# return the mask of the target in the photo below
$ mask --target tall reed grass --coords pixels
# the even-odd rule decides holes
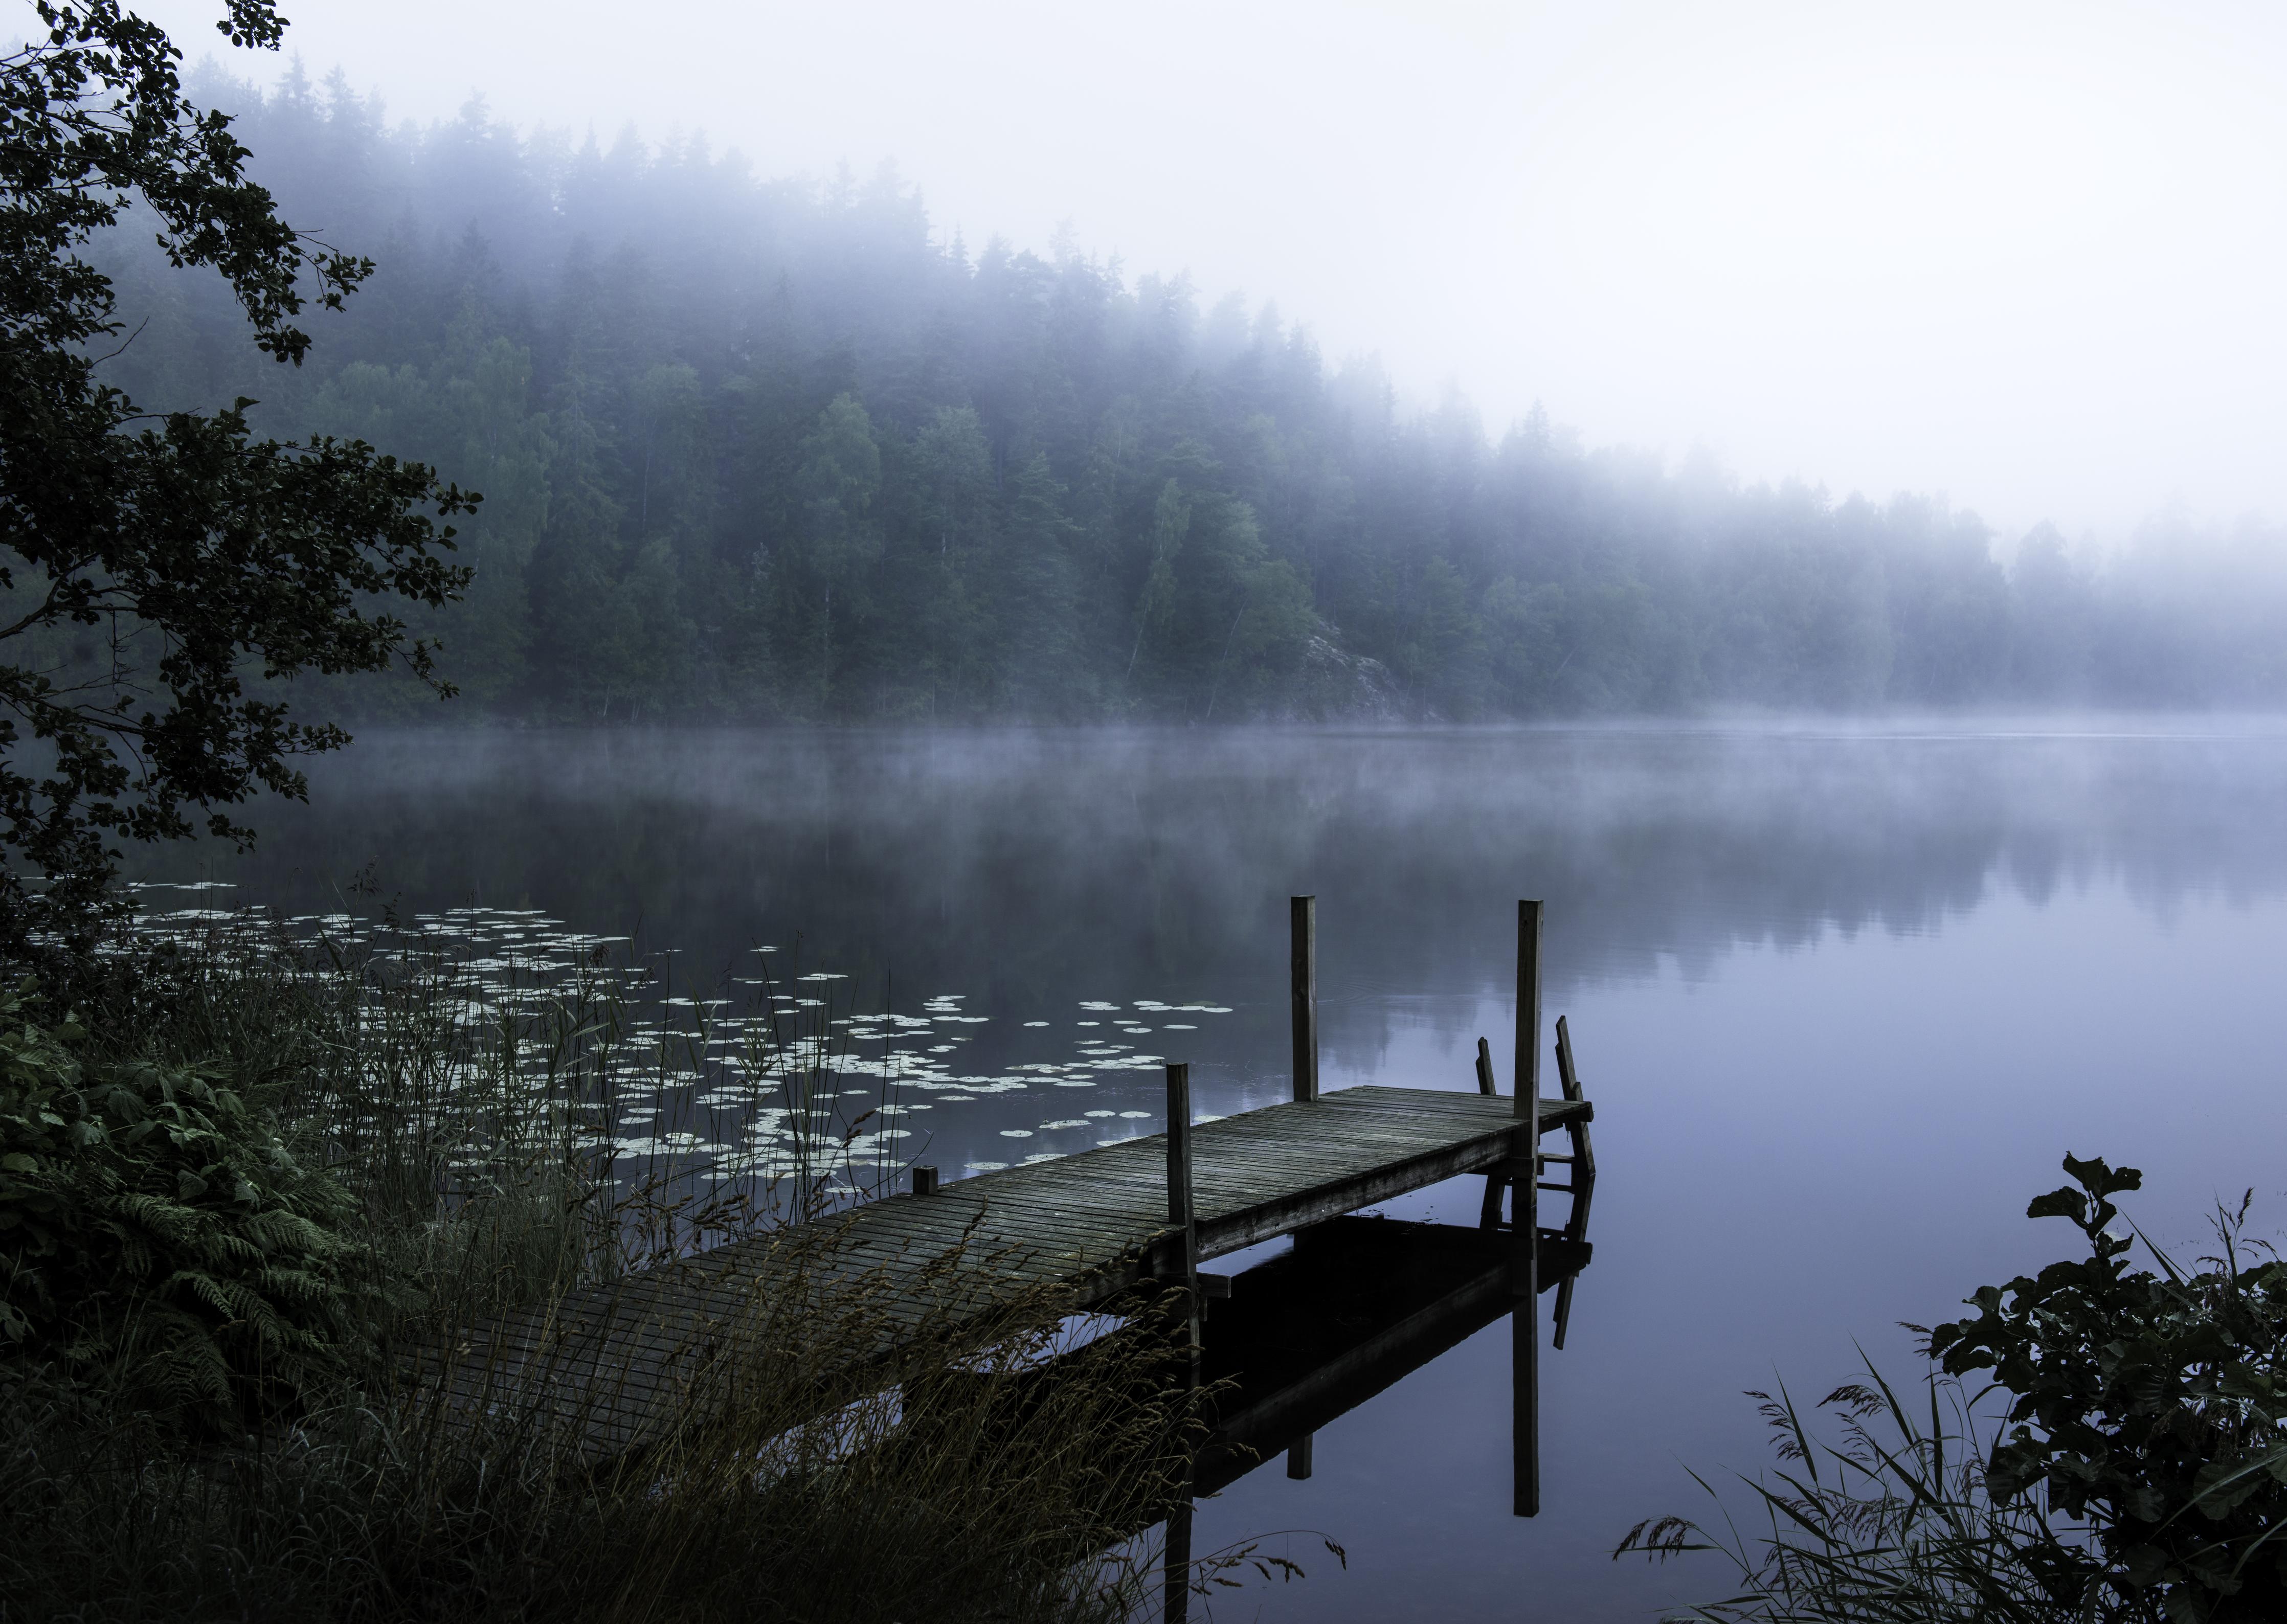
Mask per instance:
[[[1750,1535],[1726,1517],[1720,1533],[1674,1516],[1638,1525],[1616,1553],[1721,1551],[1738,1570],[1739,1593],[1692,1612],[1701,1620],[1908,1621],[1970,1620],[2014,1624],[2264,1624],[2287,1615],[2287,1262],[2245,1230],[2254,1192],[2212,1214],[2218,1250],[2183,1267],[2125,1219],[2112,1198],[2141,1188],[2141,1170],[2068,1154],[2062,1163],[2073,1184],[2032,1198],[2027,1217],[2069,1221],[2083,1251],[1966,1297],[1969,1317],[1917,1331],[1931,1360],[1925,1402],[1908,1406],[1872,1366],[1818,1406],[1840,1430],[1823,1438],[1787,1393],[1761,1398],[1784,1462],[1774,1481],[1749,1479],[1761,1525]],[[2131,1261],[2141,1243],[2155,1267]]]
[[[1723,1513],[1715,1527],[1672,1515],[1637,1524],[1615,1552],[1664,1559],[1695,1552],[1720,1553],[1737,1572],[1735,1593],[1670,1617],[1726,1624],[2074,1624],[2145,1619],[2149,1614],[2118,1589],[2094,1593],[2080,1579],[2088,1564],[2086,1532],[2054,1515],[2044,1493],[1997,1496],[1986,1477],[1995,1425],[1961,1381],[1934,1373],[1911,1404],[1869,1363],[1863,1380],[1844,1383],[1808,1411],[1789,1392],[1755,1393],[1782,1466],[1769,1478],[1748,1478],[1750,1520],[1736,1520],[1715,1486],[1692,1474]]]
[[[1135,1539],[1163,1509],[1193,1435],[1195,1398],[1170,1381],[1149,1316],[1074,1351],[1064,1299],[1043,1288],[973,1302],[948,1290],[891,1367],[873,1357],[892,1305],[882,1277],[830,1279],[804,1265],[838,1206],[877,1190],[895,1168],[851,1154],[868,1114],[817,1082],[830,1068],[831,1008],[790,1010],[766,981],[733,1056],[695,1024],[677,1035],[636,1018],[634,981],[599,956],[539,982],[473,970],[451,946],[276,933],[224,921],[202,935],[137,946],[138,970],[82,1017],[89,1063],[193,1066],[259,1106],[289,1145],[349,1192],[372,1287],[360,1311],[368,1336],[296,1402],[198,1430],[47,1359],[0,1360],[0,1619],[851,1620],[1123,1618],[1146,1592],[1151,1553]],[[722,1326],[707,1381],[633,1449],[598,1451],[590,1421],[556,1392],[499,1379],[472,1409],[439,1361],[489,1357],[467,1328],[609,1296],[616,1283],[677,1268],[732,1239],[774,1248],[779,1265]],[[771,1153],[694,1162],[673,1153],[653,1089],[629,1109],[647,1067],[721,1091],[735,1084],[776,1124]]]

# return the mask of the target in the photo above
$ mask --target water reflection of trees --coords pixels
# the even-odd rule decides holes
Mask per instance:
[[[2164,911],[2200,894],[2241,901],[2287,885],[2287,828],[2272,814],[2287,786],[2287,735],[2250,728],[2113,734],[1823,733],[1765,727],[1298,734],[1179,733],[858,735],[525,733],[371,736],[316,774],[312,807],[273,809],[256,858],[206,852],[197,860],[288,908],[339,906],[337,887],[371,861],[382,901],[542,907],[583,928],[628,930],[679,949],[684,973],[717,974],[764,940],[858,973],[869,998],[962,991],[996,1010],[1057,1012],[1081,998],[1207,995],[1242,1006],[1218,1040],[1274,1057],[1283,1038],[1286,896],[1321,896],[1326,1041],[1335,1054],[1379,1044],[1394,1000],[1505,990],[1512,899],[1547,897],[1550,991],[1675,968],[1701,976],[1742,945],[1800,947],[1831,933],[1930,931],[1998,894],[2040,903],[2093,883],[2117,884],[2141,906]]]

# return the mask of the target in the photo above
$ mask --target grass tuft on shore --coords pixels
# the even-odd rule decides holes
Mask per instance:
[[[75,1010],[57,1009],[27,985],[0,994],[0,1619],[1112,1620],[1144,1595],[1150,1554],[1136,1544],[1177,1475],[1196,1402],[1164,1380],[1161,1347],[1143,1327],[1070,1351],[1064,1302],[1045,1289],[964,1302],[947,1259],[944,1301],[893,1367],[873,1357],[891,1306],[883,1278],[829,1279],[803,1257],[865,1178],[831,1165],[852,1131],[795,1097],[800,1165],[727,1179],[614,1153],[632,1026],[620,982],[579,975],[515,999],[481,998],[447,949],[385,955],[238,933],[134,947],[134,963]],[[624,1450],[597,1449],[592,1419],[545,1384],[486,1370],[480,1406],[454,1361],[492,1358],[473,1329],[610,1295],[638,1271],[672,1270],[728,1240],[772,1252],[750,1298],[708,1333],[716,1353],[670,1418]],[[819,1034],[772,1023],[742,1073],[756,1089],[785,1089]]]

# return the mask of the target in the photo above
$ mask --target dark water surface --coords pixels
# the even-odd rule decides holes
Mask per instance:
[[[1942,1319],[1968,1290],[2062,1252],[2068,1227],[2021,1216],[2068,1150],[2142,1166],[2148,1190],[2128,1209],[2149,1231],[2196,1252],[2207,1204],[2252,1185],[2261,1233],[2280,1229],[2287,1140],[2287,727],[2271,721],[2067,719],[1832,729],[1800,725],[1423,732],[868,734],[464,733],[371,735],[313,772],[311,805],[265,809],[261,853],[177,862],[288,911],[526,907],[672,955],[685,985],[749,970],[757,944],[846,973],[864,1009],[957,994],[972,1021],[952,1064],[987,1078],[1117,1041],[1137,1064],[1072,1092],[1037,1084],[932,1105],[921,1144],[946,1174],[1157,1128],[1159,1058],[1191,1060],[1201,1109],[1222,1113],[1286,1097],[1286,898],[1319,899],[1324,1081],[1468,1089],[1476,1037],[1492,1036],[1507,1091],[1515,899],[1547,899],[1547,1016],[1568,1015],[1596,1116],[1602,1180],[1569,1348],[1543,1355],[1546,1511],[1532,1523],[1508,1517],[1508,1327],[1496,1324],[1318,1434],[1310,1481],[1262,1469],[1200,1508],[1196,1549],[1279,1529],[1322,1530],[1349,1548],[1342,1573],[1309,1536],[1274,1540],[1310,1577],[1232,1594],[1215,1611],[1229,1619],[1645,1619],[1661,1603],[1726,1594],[1724,1568],[1610,1563],[1610,1547],[1640,1517],[1705,1509],[1682,1468],[1756,1470],[1769,1458],[1747,1387],[1819,1394],[1854,1371],[1854,1338],[1901,1374],[1914,1369],[1897,1321]],[[1478,1190],[1466,1180],[1389,1210],[1473,1222]]]

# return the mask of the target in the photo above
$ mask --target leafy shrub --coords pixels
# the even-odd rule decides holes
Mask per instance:
[[[1928,1345],[1951,1375],[1984,1371],[2011,1397],[2008,1434],[1994,1446],[1988,1469],[1993,1493],[2006,1500],[2039,1485],[2058,1510],[2091,1526],[2094,1542],[2081,1565],[2055,1575],[2061,1590],[2084,1589],[2101,1574],[2158,1598],[2172,1620],[2287,1618],[2287,1263],[2273,1258],[2249,1265],[2237,1238],[2247,1204],[2218,1224],[2221,1251],[2203,1271],[2187,1274],[2154,1248],[2162,1273],[2128,1268],[2132,1241],[2107,1231],[2118,1212],[2110,1197],[2141,1187],[2139,1170],[2067,1157],[2063,1166],[2077,1183],[2034,1200],[2027,1216],[2069,1217],[2087,1238],[2089,1255],[1974,1294],[1975,1316],[1935,1328]]]
[[[1933,1369],[1925,1421],[1876,1374],[1836,1390],[1823,1404],[1843,1417],[1840,1445],[1818,1442],[1792,1399],[1758,1395],[1779,1439],[1777,1483],[1753,1482],[1769,1528],[1753,1545],[1673,1516],[1638,1525],[1619,1548],[1663,1557],[1711,1549],[1729,1555],[1745,1580],[1741,1595],[1695,1610],[1697,1618],[1769,1620],[2101,1620],[2107,1624],[2228,1624],[2287,1618],[2287,1265],[2243,1239],[2247,1204],[2217,1216],[2219,1254],[2188,1272],[2148,1242],[2159,1271],[2130,1268],[2132,1240],[2110,1234],[2115,1195],[2141,1186],[2138,1170],[2066,1157],[2075,1184],[2035,1199],[2028,1217],[2066,1216],[2082,1231],[2089,1252],[1973,1295],[1974,1315],[1926,1332]],[[1981,1435],[1980,1409],[1997,1398],[2005,1407],[1990,1442]]]
[[[74,1017],[46,1021],[38,998],[23,989],[0,995],[0,1335],[12,1360],[209,1429],[302,1403],[363,1352],[374,1284],[368,1249],[353,1239],[354,1203],[336,1180],[295,1157],[271,1113],[206,1066],[88,1059],[89,1034]]]

